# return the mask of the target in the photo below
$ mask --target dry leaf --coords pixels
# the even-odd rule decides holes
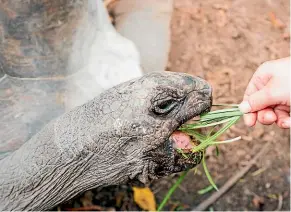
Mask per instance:
[[[276,28],[282,29],[285,28],[285,24],[279,19],[277,18],[274,12],[270,12],[269,14],[269,18],[273,26]]]
[[[152,211],[156,211],[156,204],[154,195],[152,192],[148,187],[144,188],[133,187],[134,196],[134,200],[139,206],[140,207],[144,210]]]
[[[259,196],[254,196],[253,200],[252,201],[252,202],[255,207],[255,208],[262,209],[262,208],[264,205],[264,198]]]

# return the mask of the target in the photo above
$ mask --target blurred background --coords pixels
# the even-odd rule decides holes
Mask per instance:
[[[265,61],[290,56],[290,2],[286,0],[152,0],[145,1],[137,0],[55,1],[4,1],[0,2],[0,94],[1,98],[0,103],[0,156],[3,157],[16,149],[38,131],[49,121],[68,110],[89,100],[103,91],[117,84],[153,71],[163,71],[184,72],[205,78],[213,87],[213,98],[215,103],[239,104],[242,99],[247,83],[258,66]],[[248,129],[241,121],[229,130],[225,137],[242,136],[242,141],[226,145],[221,145],[219,157],[215,156],[215,149],[208,148],[207,155],[208,168],[218,187],[222,187],[234,175],[247,165],[265,145],[269,143],[266,153],[229,190],[210,205],[206,210],[257,211],[290,210],[290,133],[275,126],[258,126]],[[96,189],[86,192],[54,209],[60,210],[144,210],[136,202],[130,184]],[[210,185],[200,165],[197,172],[191,170],[167,203],[165,210],[191,210],[209,198],[216,191],[198,192]],[[178,174],[152,182],[149,188],[154,196],[156,204],[160,203],[167,192],[177,179]]]

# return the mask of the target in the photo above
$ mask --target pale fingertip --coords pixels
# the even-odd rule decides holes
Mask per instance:
[[[266,124],[273,124],[277,119],[277,118],[276,114],[272,111],[267,111],[264,115],[264,122],[266,122]]]
[[[256,118],[255,114],[246,114],[243,116],[245,125],[249,126],[250,127],[254,126],[256,122]]]
[[[290,128],[291,121],[289,120],[291,119],[286,119],[288,120],[284,120],[282,123],[282,127],[285,128]]]
[[[243,101],[239,106],[240,111],[243,113],[247,113],[251,112],[251,107],[248,101]]]

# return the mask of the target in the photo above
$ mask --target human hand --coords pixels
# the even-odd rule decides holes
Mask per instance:
[[[290,128],[290,57],[272,61],[266,62],[260,66],[254,74],[249,83],[245,92],[243,101],[239,107],[242,112],[245,113],[244,118],[245,124],[248,126],[254,126],[257,121],[265,125],[270,125],[276,122],[277,125],[281,128]]]

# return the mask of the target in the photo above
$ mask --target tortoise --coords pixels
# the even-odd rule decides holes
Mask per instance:
[[[126,0],[118,2],[114,8],[116,19],[115,24],[116,30],[112,24],[102,0],[55,0],[49,1],[45,0],[31,1],[22,0],[16,1],[3,0],[0,4],[0,107],[0,127],[0,159],[19,148],[22,144],[30,138],[52,119],[77,106],[82,104],[96,96],[106,89],[125,81],[141,76],[145,73],[149,73],[153,70],[157,71],[165,69],[167,56],[169,48],[169,24],[172,8],[172,1],[165,1],[161,0],[155,1],[150,0],[142,3],[138,1]],[[150,31],[146,39],[137,39],[147,31]],[[134,30],[137,25],[139,30]]]
[[[49,1],[45,0],[33,1],[4,1],[0,3],[0,26],[1,42],[0,46],[1,76],[1,120],[0,133],[1,137],[0,148],[2,158],[0,162],[0,210],[48,210],[83,191],[100,186],[120,184],[127,182],[138,182],[147,183],[151,180],[190,168],[200,163],[201,154],[197,153],[190,163],[174,152],[170,136],[183,123],[195,116],[211,109],[211,86],[200,78],[184,74],[160,72],[143,74],[140,68],[137,48],[128,41],[129,53],[124,68],[128,77],[109,85],[100,83],[96,85],[91,78],[95,66],[86,67],[93,58],[81,58],[88,55],[85,50],[90,49],[86,45],[96,38],[102,38],[101,31],[105,29],[113,35],[113,27],[106,24],[100,28],[93,28],[96,19],[92,19],[103,13],[98,20],[103,18],[105,10],[101,1],[81,1],[75,0]],[[85,32],[86,39],[80,39]],[[102,79],[106,79],[106,71]]]

